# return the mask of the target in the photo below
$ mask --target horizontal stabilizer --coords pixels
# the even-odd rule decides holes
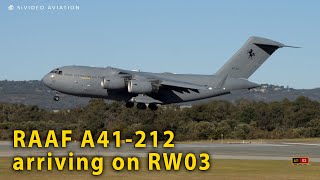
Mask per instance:
[[[284,45],[283,47],[296,48],[301,48],[303,47],[292,46]]]

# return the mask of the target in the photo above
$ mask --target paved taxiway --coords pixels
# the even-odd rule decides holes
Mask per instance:
[[[133,143],[122,144],[120,148],[115,148],[111,143],[107,148],[97,147],[93,149],[91,148],[79,148],[80,146],[79,142],[69,142],[67,148],[13,148],[12,142],[6,141],[2,141],[0,144],[0,157],[27,156],[46,156],[49,151],[53,152],[53,156],[67,156],[70,151],[74,152],[75,155],[102,156],[133,156],[146,157],[148,152],[182,152],[186,153],[190,152],[195,153],[199,153],[206,152],[210,154],[212,158],[219,159],[250,159],[273,160],[291,160],[292,157],[310,157],[311,162],[320,162],[320,144],[316,143],[280,143],[239,143],[235,144],[221,143],[192,143],[188,144],[184,143],[176,143],[174,149],[168,148],[161,148],[160,144],[158,148],[153,148],[148,145],[147,148],[133,148]]]

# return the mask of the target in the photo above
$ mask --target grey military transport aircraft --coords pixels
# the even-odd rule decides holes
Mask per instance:
[[[168,73],[155,73],[125,70],[111,67],[99,68],[101,67],[73,66],[66,66],[55,69],[43,77],[42,82],[57,93],[53,99],[58,102],[60,98],[58,94],[61,93],[83,97],[90,97],[107,99],[126,102],[126,107],[131,108],[136,104],[138,109],[146,109],[147,107],[152,110],[157,110],[158,105],[171,104],[210,98],[223,95],[228,94],[235,90],[250,89],[258,87],[261,85],[248,81],[248,79],[267,59],[267,58],[279,48],[286,47],[291,47],[275,41],[259,37],[250,37],[247,41],[231,58],[228,62],[213,75],[178,74]]]

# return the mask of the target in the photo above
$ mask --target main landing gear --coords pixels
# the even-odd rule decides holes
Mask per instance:
[[[158,106],[156,104],[152,103],[151,102],[148,106],[144,103],[137,103],[136,107],[141,110],[145,110],[147,107],[151,110],[154,111],[158,109]],[[134,105],[134,102],[126,102],[125,106],[128,108],[130,108],[134,107],[135,103]]]
[[[152,103],[148,105],[148,108],[153,111],[157,110],[158,108],[159,107],[155,104]]]
[[[132,102],[126,102],[126,106],[127,108],[131,108],[134,107],[134,103]]]

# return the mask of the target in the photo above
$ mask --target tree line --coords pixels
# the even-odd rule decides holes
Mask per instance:
[[[76,108],[68,110],[62,110],[55,112],[28,105],[0,103],[0,140],[12,140],[13,130],[18,129],[26,131],[27,136],[33,130],[38,130],[41,137],[46,138],[46,134],[48,130],[56,130],[57,137],[60,138],[59,131],[67,129],[73,130],[73,138],[81,140],[84,130],[91,130],[93,135],[97,139],[102,130],[107,130],[110,132],[120,130],[123,138],[132,138],[136,130],[143,130],[147,133],[155,130],[162,132],[169,129],[175,133],[175,140],[216,140],[222,137],[226,139],[268,139],[320,137],[320,102],[311,100],[305,97],[300,97],[293,101],[285,100],[278,102],[273,102],[269,103],[244,100],[240,100],[234,103],[223,101],[213,101],[205,104],[192,106],[191,108],[181,108],[171,105],[167,106],[163,106],[156,111],[146,110],[139,110],[135,108],[128,109],[120,103],[113,103],[109,104],[102,100],[98,99],[92,99],[86,107]],[[159,132],[159,139],[164,140],[165,138]]]

